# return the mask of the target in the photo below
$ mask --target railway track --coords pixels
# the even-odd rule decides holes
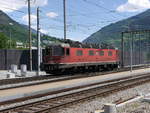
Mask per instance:
[[[101,97],[106,96],[119,91],[134,87],[135,86],[148,82],[150,82],[150,75],[142,75],[140,76],[139,76],[127,78],[122,79],[108,83],[102,84],[99,86],[89,86],[89,89],[85,89],[81,91],[82,90],[77,89],[78,91],[60,96],[59,96],[52,98],[47,98],[47,99],[34,102],[33,102],[26,104],[19,105],[11,108],[4,109],[0,111],[2,113],[53,113],[53,110],[59,109],[64,107],[79,103],[85,101],[96,98],[97,97]]]
[[[8,79],[4,79],[0,80],[0,90],[15,88],[27,86],[29,86],[41,84],[52,82],[62,81],[67,80],[76,79],[88,77],[95,76],[103,75],[108,74],[116,73],[120,72],[129,71],[129,67],[126,68],[117,70],[109,71],[100,72],[86,73],[81,74],[67,75],[62,75],[60,76],[54,75],[38,76],[34,77],[20,78]],[[134,70],[139,69],[146,68],[148,67],[138,66],[133,68]]]

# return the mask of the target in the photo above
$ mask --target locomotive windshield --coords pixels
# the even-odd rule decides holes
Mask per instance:
[[[60,46],[50,46],[46,48],[46,55],[55,56],[63,56],[64,54],[64,48]]]

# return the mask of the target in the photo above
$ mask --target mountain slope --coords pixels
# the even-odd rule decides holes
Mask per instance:
[[[95,33],[94,33],[89,37],[82,42],[86,43],[103,43],[101,42],[111,43],[117,45],[120,43],[121,37],[121,32],[129,30],[150,30],[150,10],[148,10],[142,13],[127,19],[111,24],[105,27],[104,27]]]
[[[12,19],[6,14],[2,11],[0,11],[0,32],[2,32],[7,36],[9,37],[10,35],[10,33],[11,31],[12,39],[13,40],[21,42],[26,43],[28,42],[28,27],[25,25],[20,24]],[[59,39],[57,39],[57,38],[45,35],[44,34],[41,38],[41,39],[51,41],[51,40],[54,41],[59,41]],[[34,30],[32,30],[32,35],[34,46],[36,43],[36,31]],[[11,22],[13,25],[10,25]]]

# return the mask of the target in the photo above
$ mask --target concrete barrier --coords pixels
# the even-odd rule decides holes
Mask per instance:
[[[27,65],[21,65],[21,74],[22,76],[26,76],[27,72]]]
[[[15,64],[11,65],[11,72],[16,74],[18,69],[17,65],[13,65]]]
[[[16,77],[17,76],[13,73],[9,73],[8,71],[6,78],[10,78],[11,79]]]
[[[93,113],[104,113],[104,110],[97,110]]]
[[[104,107],[104,113],[117,113],[116,105],[114,104],[105,104]]]
[[[150,103],[150,98],[145,98],[141,101],[145,102]]]

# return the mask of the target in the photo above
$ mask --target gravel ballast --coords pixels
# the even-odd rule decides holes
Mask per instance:
[[[130,98],[134,97],[140,94],[140,95],[145,94],[146,94],[150,93],[150,83],[148,83],[132,88],[122,91],[118,92],[103,98],[96,98],[92,100],[88,101],[75,105],[71,106],[67,108],[59,109],[55,111],[52,112],[54,113],[93,113],[97,110],[98,110],[102,109],[105,103],[113,103],[119,100],[126,100]],[[117,108],[118,113],[150,113],[150,107],[148,103],[140,102],[142,101],[136,101],[138,102],[134,102],[121,107]]]

